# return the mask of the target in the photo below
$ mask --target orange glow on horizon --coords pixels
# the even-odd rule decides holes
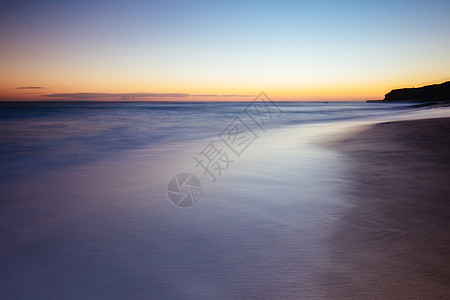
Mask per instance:
[[[132,101],[250,101],[263,90],[273,101],[361,101],[377,99],[383,99],[385,94],[394,88],[411,87],[416,87],[428,84],[444,82],[445,80],[433,82],[426,82],[410,85],[403,85],[400,83],[396,86],[391,84],[358,86],[345,85],[339,86],[319,86],[287,87],[283,88],[275,87],[265,89],[256,87],[252,88],[229,89],[219,88],[192,89],[187,93],[182,89],[172,90],[168,89],[164,90],[153,88],[144,89],[144,87],[131,89],[120,88],[120,86],[113,86],[109,88],[100,85],[96,88],[92,87],[88,89],[55,88],[44,87],[27,89],[25,85],[23,89],[15,88],[7,88],[3,86],[0,89],[0,101],[56,101],[60,100],[89,101],[95,100],[100,101],[121,101],[125,100]],[[110,98],[74,98],[61,96],[59,97],[49,97],[44,95],[61,94],[76,94],[79,93],[86,93],[131,94],[130,98],[126,99]],[[145,93],[167,94],[175,93],[186,94],[189,96],[179,97],[145,97],[133,98],[132,94]],[[226,95],[237,95],[235,96],[224,96]]]

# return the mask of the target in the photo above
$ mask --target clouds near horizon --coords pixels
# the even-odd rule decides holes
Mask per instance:
[[[17,87],[14,89],[42,89],[45,87],[35,86],[25,86],[21,87]]]
[[[250,97],[253,95],[219,95],[215,94],[201,95],[192,95],[185,93],[97,93],[79,92],[74,93],[57,93],[42,95],[40,96],[43,97],[59,98],[68,99],[73,99],[77,100],[81,99],[86,100],[109,100],[138,100],[156,98],[175,98],[198,97]]]

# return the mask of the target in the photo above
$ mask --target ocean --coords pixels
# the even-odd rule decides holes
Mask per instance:
[[[164,144],[181,143],[216,137],[236,117],[248,118],[244,111],[249,104],[244,102],[220,103],[183,102],[179,103],[127,102],[86,102],[80,103],[70,102],[44,103],[0,103],[0,155],[1,180],[12,180],[26,176],[39,176],[43,173],[112,157],[130,150],[147,149],[157,146],[162,148]],[[281,116],[273,116],[267,127],[273,129],[295,124],[312,124],[353,120],[375,116],[380,116],[410,109],[411,105],[399,104],[372,104],[357,102],[333,102],[329,103],[307,102],[282,102],[277,104],[282,112]],[[255,122],[249,120],[249,127]]]
[[[0,298],[31,299],[274,299],[323,297],[330,263],[327,242],[347,204],[346,199],[349,181],[343,174],[348,158],[314,142],[327,134],[332,136],[342,127],[392,119],[424,111],[410,104],[397,104],[350,102],[263,102],[259,103],[227,102],[208,103],[194,102],[118,102],[0,103],[0,279]]]

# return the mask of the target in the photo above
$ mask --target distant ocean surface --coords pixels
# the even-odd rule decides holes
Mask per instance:
[[[237,116],[241,116],[249,103],[241,102],[202,103],[198,102],[155,103],[151,102],[66,102],[44,103],[0,103],[0,180],[9,180],[19,177],[37,175],[42,172],[110,157],[122,151],[147,147],[173,142],[191,141],[216,136]],[[412,104],[385,104],[354,102],[277,102],[283,116],[271,119],[270,128],[278,128],[289,125],[322,123],[363,119],[369,117],[393,114],[411,109]]]
[[[322,103],[277,103],[279,113],[268,119],[264,129],[259,128],[244,112],[249,103],[0,103],[0,298],[13,299],[325,299],[331,274],[337,270],[329,254],[329,241],[349,205],[347,201],[352,182],[345,172],[351,162],[342,154],[310,142],[343,126],[363,124],[376,120],[391,120],[414,112],[423,113],[419,108],[406,104],[338,102]],[[214,182],[194,160],[201,153],[211,155],[208,146],[220,144],[219,134],[237,117],[259,136],[239,156],[228,151],[230,164]],[[202,196],[193,207],[177,208],[168,198],[169,180],[181,172],[193,173],[202,183]],[[246,138],[238,141],[245,146]]]

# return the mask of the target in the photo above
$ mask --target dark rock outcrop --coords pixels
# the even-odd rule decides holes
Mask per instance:
[[[385,95],[384,102],[404,102],[409,101],[413,102],[418,101],[423,102],[450,101],[450,81],[449,81],[439,84],[430,85],[418,88],[410,88],[396,89],[391,91]]]

